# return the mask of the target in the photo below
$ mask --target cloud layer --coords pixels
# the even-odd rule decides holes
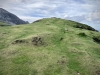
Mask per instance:
[[[44,18],[47,17],[57,17],[69,19],[74,20],[79,22],[88,24],[97,29],[98,28],[98,24],[100,25],[100,21],[99,23],[100,17],[100,0],[1,0],[0,3],[0,7],[5,9],[15,14],[19,17],[24,20],[29,20],[27,21],[32,22],[38,19]],[[100,30],[100,26],[99,27]]]

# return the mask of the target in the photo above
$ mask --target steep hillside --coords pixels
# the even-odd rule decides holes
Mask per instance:
[[[46,18],[34,22],[34,23],[26,25],[14,26],[1,26],[0,29],[0,75],[100,75],[100,33],[96,31],[96,30],[89,26],[85,25],[72,21],[62,19],[58,18]]]
[[[0,8],[0,21],[6,22],[6,23],[14,25],[12,24],[26,24],[29,23],[20,19],[15,15],[9,12],[2,8]]]

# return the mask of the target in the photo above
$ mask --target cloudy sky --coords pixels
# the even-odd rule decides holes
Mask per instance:
[[[38,19],[44,18],[55,17],[63,18],[72,20],[77,21],[81,23],[87,24],[91,26],[100,31],[100,0],[0,0],[0,7],[5,9],[21,18],[22,19],[26,21],[32,22]]]

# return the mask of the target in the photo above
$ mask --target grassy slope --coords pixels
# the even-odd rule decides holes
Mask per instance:
[[[10,26],[10,25],[2,21],[0,21],[0,26]]]
[[[99,32],[91,31],[83,29],[75,28],[70,25],[74,25],[74,22],[70,22],[62,19],[50,18],[52,19],[44,19],[39,22],[36,22],[28,25],[12,26],[8,26],[0,27],[0,75],[100,75],[100,44],[97,43],[93,41],[93,36],[97,36],[98,34],[100,37],[100,33]],[[36,45],[31,41],[35,38],[33,37],[40,37],[42,40],[43,44],[39,43]],[[87,35],[85,36],[77,35],[80,33],[84,33]],[[24,40],[24,42],[16,42],[16,40]]]

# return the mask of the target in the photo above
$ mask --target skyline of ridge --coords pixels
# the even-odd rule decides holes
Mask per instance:
[[[0,1],[0,7],[3,8],[8,11],[16,15],[22,19],[26,21],[29,21],[30,23],[36,20],[43,18],[57,17],[67,19],[76,21],[82,23],[87,24],[100,31],[100,7],[99,9],[100,5],[100,0],[57,0],[53,1],[49,0],[22,0],[2,0],[4,1]]]

